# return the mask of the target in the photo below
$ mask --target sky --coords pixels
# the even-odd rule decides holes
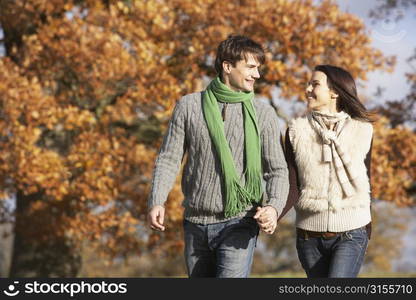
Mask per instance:
[[[396,100],[404,98],[408,93],[410,89],[405,76],[406,72],[416,71],[416,63],[411,64],[406,61],[409,57],[413,55],[416,48],[416,34],[414,34],[416,26],[416,8],[414,7],[405,11],[402,9],[393,9],[391,15],[394,17],[400,14],[404,14],[404,18],[397,22],[390,22],[386,19],[382,19],[375,21],[369,18],[369,12],[381,2],[374,0],[356,1],[358,0],[338,0],[337,2],[341,10],[358,16],[363,20],[370,33],[373,47],[379,49],[386,55],[396,55],[397,61],[395,69],[393,73],[389,73],[377,71],[368,74],[368,79],[366,93],[367,96],[372,97],[379,86],[385,89],[381,99],[374,99],[375,101]]]

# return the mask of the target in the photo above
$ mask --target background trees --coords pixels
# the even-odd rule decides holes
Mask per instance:
[[[182,249],[181,222],[181,192],[177,184],[168,200],[167,232],[161,234],[150,232],[145,227],[146,204],[154,160],[165,128],[176,100],[183,94],[203,89],[207,80],[215,75],[213,61],[218,43],[232,33],[248,34],[266,47],[268,60],[262,71],[262,77],[256,91],[270,101],[277,87],[281,97],[294,101],[300,100],[311,68],[318,63],[332,63],[348,68],[356,78],[366,79],[366,72],[374,70],[392,70],[394,58],[385,56],[378,50],[372,48],[363,23],[352,15],[340,12],[334,3],[327,1],[317,4],[311,1],[297,0],[262,1],[164,0],[135,1],[75,0],[0,0],[0,25],[2,29],[5,54],[0,60],[0,183],[3,217],[14,223],[14,248],[10,274],[14,276],[75,276],[82,267],[81,250],[84,243],[110,258],[145,255],[150,251],[174,257]],[[412,182],[415,158],[411,146],[415,138],[414,131],[400,127],[392,128],[388,118],[376,124],[380,139],[374,143],[374,197],[404,205],[413,205]],[[16,198],[16,209],[11,221],[6,208],[11,196]]]

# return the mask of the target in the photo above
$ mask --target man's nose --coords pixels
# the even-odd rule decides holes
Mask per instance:
[[[252,77],[257,79],[260,78],[260,74],[259,73],[258,68],[255,68],[253,73],[252,76]]]
[[[312,92],[312,85],[310,84],[309,83],[306,87],[306,92],[308,93]]]

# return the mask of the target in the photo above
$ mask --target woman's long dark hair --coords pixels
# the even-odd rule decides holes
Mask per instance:
[[[315,67],[314,71],[319,71],[325,73],[327,77],[327,81],[328,87],[338,94],[337,103],[337,108],[339,111],[343,111],[349,114],[352,118],[363,121],[370,122],[374,122],[375,120],[374,112],[368,111],[358,98],[356,86],[355,82],[353,78],[349,72],[339,67],[330,65],[319,65]]]

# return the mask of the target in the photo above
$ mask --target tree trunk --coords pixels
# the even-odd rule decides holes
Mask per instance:
[[[0,227],[0,278],[4,278],[9,276],[10,269],[11,257],[13,242],[13,233],[12,235],[13,228],[12,224],[8,223],[4,224],[1,224]]]
[[[53,228],[56,216],[53,211],[45,211],[34,213],[30,211],[30,204],[35,200],[40,200],[43,194],[37,194],[25,195],[19,190],[16,196],[16,212],[15,235],[13,249],[10,277],[75,277],[79,271],[81,266],[81,262],[78,248],[74,246],[68,238],[53,235]],[[51,232],[50,238],[40,240],[37,232]],[[50,210],[49,206],[46,210]]]

